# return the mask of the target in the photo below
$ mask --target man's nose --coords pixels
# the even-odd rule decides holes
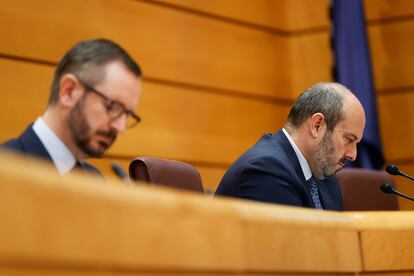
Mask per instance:
[[[345,154],[346,158],[347,158],[351,161],[355,161],[355,160],[357,156],[357,148],[355,144],[354,146],[353,146],[347,150]]]

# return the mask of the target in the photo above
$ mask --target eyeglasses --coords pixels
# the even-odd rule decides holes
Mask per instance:
[[[110,98],[94,88],[93,86],[89,85],[82,81],[78,79],[80,83],[84,86],[87,92],[92,92],[102,98],[105,102],[106,107],[108,116],[113,120],[118,118],[124,114],[126,114],[127,118],[127,122],[126,126],[127,128],[131,128],[137,125],[141,120],[141,118],[136,114],[132,111],[125,108],[125,106],[121,103],[117,101],[110,99]]]

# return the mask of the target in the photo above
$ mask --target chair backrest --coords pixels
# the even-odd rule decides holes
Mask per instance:
[[[187,163],[171,160],[149,157],[138,157],[131,161],[129,168],[129,175],[132,180],[140,181],[144,181],[152,184],[156,184],[203,193],[204,192],[200,175],[195,167]]]
[[[349,168],[345,168],[337,173],[337,177],[341,187],[344,209],[344,211],[384,210],[398,210],[398,200],[395,195],[385,194],[380,190],[380,186],[385,183],[394,184],[393,178],[385,172],[366,169]]]

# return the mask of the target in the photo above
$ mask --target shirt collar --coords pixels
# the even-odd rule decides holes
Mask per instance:
[[[285,135],[292,146],[296,155],[298,159],[304,176],[306,181],[308,181],[312,176],[312,172],[308,163],[299,149],[291,137],[284,128],[282,130]]]
[[[33,130],[39,138],[42,143],[45,147],[52,159],[60,174],[65,174],[72,170],[76,163],[76,159],[71,152],[62,141],[44,121],[40,116],[33,125]]]

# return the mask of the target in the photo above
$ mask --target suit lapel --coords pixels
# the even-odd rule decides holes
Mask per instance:
[[[300,178],[305,185],[306,181],[306,180],[303,173],[300,163],[292,146],[282,130],[280,130],[274,134],[275,138],[282,148],[288,158],[290,163],[293,167],[296,173]]]
[[[23,133],[18,139],[22,143],[24,150],[25,153],[38,157],[52,161],[51,157],[42,143],[39,138],[34,132],[31,124]]]
[[[321,202],[324,209],[328,208],[330,209],[334,208],[339,204],[335,204],[335,202],[341,202],[341,198],[332,198],[332,193],[331,189],[334,189],[337,185],[335,177],[331,177],[324,180],[315,179],[319,189],[319,197]],[[304,184],[304,186],[309,193],[310,194],[309,186],[308,186],[298,159],[294,150],[288,139],[282,131],[280,131],[275,134],[276,138],[282,146],[283,149],[290,162],[293,166],[296,173],[300,178]]]
[[[34,131],[33,131],[32,124],[18,137],[18,141],[23,145],[23,152],[26,154],[35,156],[49,161],[53,162],[50,155],[41,141]],[[103,177],[103,175],[94,167],[87,163],[83,163],[83,169],[90,172]]]

